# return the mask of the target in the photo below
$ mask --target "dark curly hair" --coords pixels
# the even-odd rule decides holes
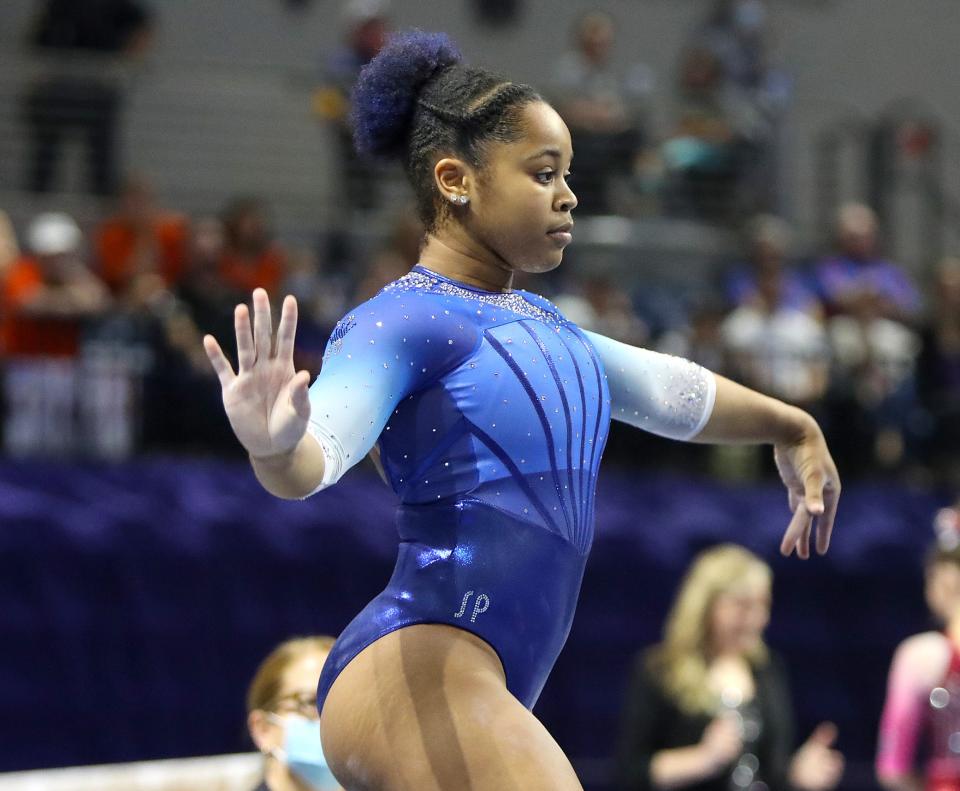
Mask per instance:
[[[489,141],[508,142],[521,138],[521,111],[527,104],[543,100],[531,86],[509,81],[487,71],[463,65],[457,46],[445,35],[414,30],[394,37],[374,59],[364,67],[354,88],[352,117],[355,145],[360,155],[402,162],[414,190],[420,216],[427,230],[431,232],[449,209],[434,186],[433,166],[439,156],[452,153],[480,170],[484,164],[484,147]]]

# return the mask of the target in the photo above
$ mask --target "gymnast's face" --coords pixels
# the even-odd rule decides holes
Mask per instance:
[[[710,610],[708,627],[710,644],[714,655],[745,654],[757,646],[769,621],[771,598],[769,581],[759,576],[755,579],[745,579],[742,584],[717,595]]]
[[[492,142],[487,145],[484,167],[480,171],[470,168],[465,169],[463,186],[470,198],[469,208],[458,213],[464,230],[483,256],[491,258],[498,266],[533,273],[552,270],[561,263],[564,248],[572,241],[572,211],[578,203],[567,182],[573,155],[570,133],[558,113],[544,101],[527,104],[521,111],[522,136],[514,142]]]

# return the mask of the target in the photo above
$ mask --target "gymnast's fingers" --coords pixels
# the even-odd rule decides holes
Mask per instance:
[[[802,501],[795,510],[781,543],[780,550],[784,556],[789,556],[796,547],[803,535],[805,529],[809,529],[809,523],[812,518]]]
[[[288,295],[283,301],[280,320],[277,333],[277,357],[282,360],[288,359],[292,362],[298,315],[297,301],[292,295]]]
[[[211,335],[205,335],[203,341],[204,349],[220,381],[222,388],[226,388],[231,383],[235,377],[232,367],[215,338]]]
[[[824,513],[818,518],[817,533],[817,552],[822,555],[828,551],[838,506],[840,489],[839,484],[828,484],[824,491]]]
[[[823,492],[825,484],[825,478],[823,472],[818,469],[814,469],[804,476],[803,484],[804,488],[804,495],[803,500],[807,511],[811,514],[817,516],[821,515],[824,511]]]
[[[804,529],[796,546],[797,556],[805,560],[810,558],[810,541],[813,522],[813,518],[805,520]]]
[[[254,341],[258,360],[266,360],[270,358],[272,351],[272,329],[271,312],[269,298],[264,288],[258,288],[253,291],[254,331]]]
[[[292,407],[298,416],[305,419],[309,419],[311,409],[309,399],[309,388],[310,374],[306,371],[299,371],[291,382],[290,389],[290,398]]]
[[[256,353],[252,335],[249,311],[246,305],[237,305],[234,312],[234,319],[238,358],[238,368],[241,373],[250,369],[256,361]]]

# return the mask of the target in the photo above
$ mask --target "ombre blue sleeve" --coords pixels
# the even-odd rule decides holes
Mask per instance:
[[[628,345],[589,331],[584,331],[600,357],[606,373],[611,399],[611,417],[655,434],[673,439],[690,440],[700,433],[712,414],[716,393],[716,379],[712,372],[688,360]]]
[[[431,302],[429,295],[406,292],[395,294],[384,292],[360,306],[338,322],[328,342],[321,371],[310,389],[311,414],[307,430],[320,443],[325,459],[323,480],[314,492],[330,486],[369,452],[378,439],[390,415],[402,399],[435,381],[473,351],[477,341],[475,327]]]

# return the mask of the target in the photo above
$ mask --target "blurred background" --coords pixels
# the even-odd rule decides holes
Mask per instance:
[[[935,513],[960,493],[960,98],[950,66],[960,19],[956,0],[450,0],[444,3],[362,0],[6,0],[0,6],[0,661],[0,771],[231,753],[253,749],[244,727],[243,693],[259,660],[277,643],[294,634],[335,633],[386,583],[395,557],[394,500],[365,461],[338,486],[303,503],[280,502],[260,490],[230,433],[200,340],[207,331],[229,342],[233,307],[256,286],[300,299],[299,366],[317,373],[327,336],[339,316],[415,264],[420,230],[401,173],[356,160],[349,144],[349,88],[392,30],[414,26],[452,34],[470,61],[532,84],[565,116],[574,137],[577,234],[560,269],[517,284],[551,297],[572,320],[622,341],[681,355],[810,411],[821,421],[846,484],[831,555],[805,563],[775,555],[788,510],[767,449],[713,449],[671,443],[615,426],[600,481],[596,539],[573,632],[535,711],[567,751],[588,789],[615,789],[615,750],[629,666],[637,651],[657,640],[680,575],[698,549],[723,541],[740,542],[771,563],[775,576],[769,641],[785,659],[802,734],[825,718],[837,723],[847,766],[840,788],[875,788],[872,765],[887,668],[897,642],[932,625],[923,602],[923,561]]]

